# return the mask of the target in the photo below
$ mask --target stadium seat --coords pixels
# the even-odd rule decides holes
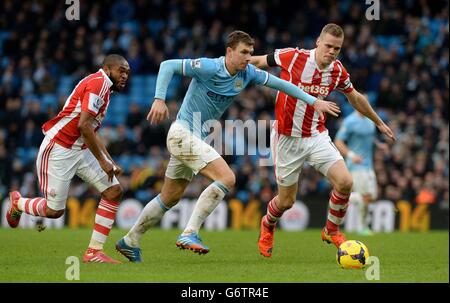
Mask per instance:
[[[23,96],[23,101],[24,99],[25,104],[27,104],[31,102],[38,102],[39,100],[39,96],[38,96],[34,94],[28,94]]]
[[[16,158],[21,159],[23,164],[23,165],[27,165],[35,161],[38,152],[38,148],[30,148],[18,147],[16,150]]]
[[[61,96],[66,95],[66,96],[70,95],[70,94],[73,89],[73,77],[71,76],[62,76],[59,80],[57,91],[58,95]]]
[[[370,103],[372,106],[372,107],[376,106],[376,102],[378,97],[378,93],[375,91],[370,91],[368,92],[367,93],[368,99]]]
[[[112,112],[107,114],[102,124],[105,125],[113,126],[115,127],[121,124],[124,124],[126,120],[126,114],[118,113],[112,113]]]
[[[144,84],[144,76],[140,75],[135,75],[137,76],[132,76],[130,80],[131,80],[131,87],[136,86],[143,86]]]
[[[165,23],[164,20],[160,19],[156,20],[150,20],[147,24],[147,26],[153,36],[158,36],[159,32],[165,27]]]
[[[402,39],[400,37],[396,36],[388,36],[378,35],[380,36],[376,36],[376,41],[385,49],[389,51],[393,49],[394,48],[396,48],[399,55],[403,55],[405,52],[405,48],[403,44],[404,43]]]
[[[114,107],[115,108],[117,107],[122,108],[122,105],[127,107],[128,108],[129,99],[130,99],[128,95],[122,94],[112,94],[110,98],[110,107]],[[120,105],[117,105],[118,104]]]
[[[132,85],[129,90],[129,94],[134,95],[139,94],[143,94],[145,90],[144,87],[144,85],[138,85],[140,86],[134,85]]]
[[[9,38],[10,32],[8,31],[0,31],[0,53],[2,53],[3,40],[5,40]]]
[[[124,29],[129,29],[134,35],[138,35],[139,33],[139,23],[136,21],[126,21],[121,24],[121,28]]]
[[[126,173],[129,172],[130,167],[132,164],[132,158],[128,155],[121,155],[121,156],[117,158],[117,162],[120,166]]]
[[[136,155],[135,154],[132,158],[132,163],[133,165],[138,167],[142,167],[145,160],[142,156]]]
[[[41,99],[41,104],[42,108],[46,109],[49,107],[56,109],[58,106],[58,97],[54,94],[44,94]]]
[[[144,87],[156,87],[156,85],[157,75],[148,75],[144,76]]]

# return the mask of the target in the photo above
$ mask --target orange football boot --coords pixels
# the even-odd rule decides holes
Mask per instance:
[[[275,226],[271,229],[267,228],[263,223],[265,215],[261,220],[260,229],[260,233],[258,243],[258,247],[261,254],[265,257],[271,257],[272,253],[273,246],[274,240],[274,234]]]
[[[325,226],[322,231],[322,240],[328,243],[329,244],[333,243],[337,248],[343,243],[347,241],[347,240],[343,234],[339,231],[334,232],[329,234]]]
[[[10,200],[10,207],[7,212],[6,214],[6,218],[9,225],[13,228],[17,227],[19,224],[22,212],[22,211],[19,210],[18,205],[19,199],[21,198],[21,194],[17,191],[12,191],[14,192],[10,192],[9,196]]]

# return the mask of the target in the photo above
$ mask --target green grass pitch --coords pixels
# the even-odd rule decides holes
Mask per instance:
[[[434,231],[427,233],[401,233],[379,234],[369,237],[347,234],[347,239],[358,239],[367,245],[371,255],[378,257],[380,262],[380,280],[367,281],[364,270],[346,270],[339,268],[336,262],[336,250],[334,246],[323,243],[320,237],[320,230],[312,229],[301,232],[276,231],[273,258],[265,258],[259,255],[257,248],[258,231],[232,231],[214,232],[200,231],[205,243],[212,249],[209,254],[200,256],[189,251],[176,249],[175,242],[180,230],[151,230],[144,235],[142,242],[144,263],[138,264],[130,263],[115,251],[114,243],[127,232],[113,228],[105,248],[106,252],[125,263],[116,265],[106,264],[82,264],[81,259],[91,236],[91,229],[50,229],[40,232],[30,229],[19,229],[15,230],[0,228],[0,245],[1,251],[0,282],[150,282],[173,282],[177,283],[208,282],[249,282],[253,283],[266,282],[282,283],[287,282],[301,283],[308,282],[356,282],[360,283],[385,282],[449,282],[449,231]],[[66,271],[70,265],[65,265],[68,256],[77,256],[80,261],[80,281],[66,281]]]

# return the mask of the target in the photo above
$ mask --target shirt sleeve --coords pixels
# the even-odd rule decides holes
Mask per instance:
[[[183,62],[181,59],[172,59],[161,62],[157,78],[155,92],[155,99],[165,100],[168,87],[171,80],[175,72],[176,74],[182,74],[182,70]]]
[[[182,74],[186,76],[199,78],[203,80],[209,79],[216,73],[217,69],[217,65],[215,60],[207,58],[199,58],[197,59],[184,59],[182,66]]]
[[[251,64],[248,65],[248,70],[250,78],[250,82],[256,84],[261,85],[265,85],[267,82],[269,78],[269,73],[258,68]]]
[[[341,72],[340,78],[337,86],[336,89],[344,93],[349,93],[354,89],[353,86],[352,82],[351,82],[349,73],[347,71],[343,65],[339,62],[338,62]]]
[[[97,78],[99,79],[94,79],[88,82],[86,86],[83,99],[82,98],[81,110],[89,113],[94,116],[96,116],[101,108],[105,101],[103,99],[108,89],[109,89],[108,84],[103,78]]]
[[[294,48],[285,48],[283,49],[279,49],[275,50],[274,57],[276,64],[282,68],[283,69],[288,70],[296,51]]]

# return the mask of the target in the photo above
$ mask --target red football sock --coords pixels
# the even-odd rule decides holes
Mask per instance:
[[[339,227],[342,223],[347,209],[350,194],[346,194],[333,190],[329,201],[329,205],[328,216],[326,225],[327,231],[332,233],[338,231]]]

